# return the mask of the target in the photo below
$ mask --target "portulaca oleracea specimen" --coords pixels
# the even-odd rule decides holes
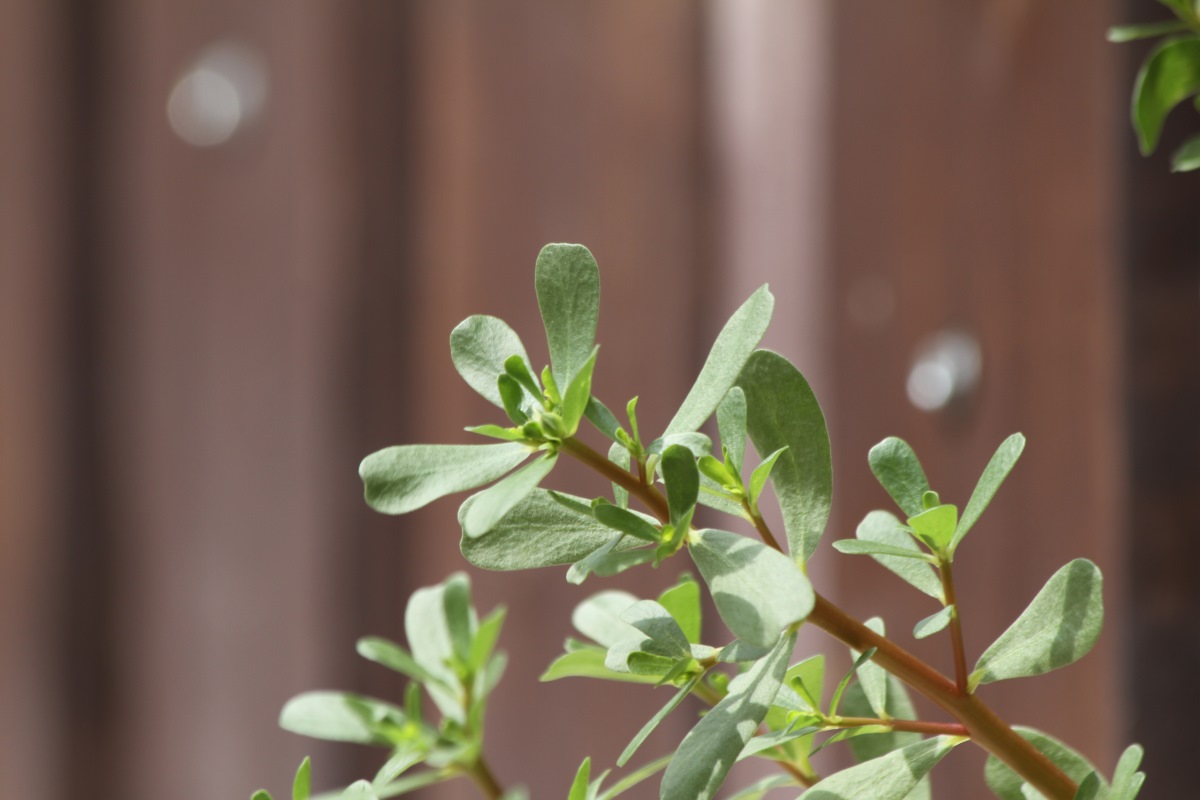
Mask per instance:
[[[857,526],[856,537],[832,543],[842,553],[867,555],[934,600],[938,610],[915,626],[914,637],[945,636],[953,653],[954,674],[946,676],[887,637],[882,619],[854,620],[814,590],[807,567],[828,522],[832,489],[829,441],[823,414],[804,377],[783,356],[758,348],[775,303],[764,285],[729,319],[683,404],[660,436],[646,437],[638,426],[636,398],[626,404],[623,422],[593,392],[600,275],[590,252],[580,245],[551,244],[536,259],[535,282],[552,364],[537,374],[516,332],[494,316],[471,316],[451,332],[451,359],[468,384],[504,412],[508,422],[467,429],[495,441],[472,445],[400,445],[371,454],[361,464],[366,501],[384,514],[403,514],[450,494],[484,487],[460,505],[461,551],[470,564],[493,571],[565,566],[572,584],[682,557],[698,570],[652,600],[609,589],[580,603],[571,619],[579,634],[542,677],[614,680],[673,687],[670,699],[639,731],[613,766],[623,768],[657,724],[692,695],[708,708],[675,749],[610,783],[584,759],[567,800],[606,800],[660,773],[663,800],[714,798],[735,761],[766,758],[780,768],[774,776],[726,794],[744,800],[774,792],[814,800],[928,800],[930,771],[952,748],[969,742],[988,750],[985,783],[1001,800],[1133,800],[1142,785],[1139,746],[1128,747],[1109,779],[1068,746],[1037,730],[1009,726],[988,707],[977,691],[987,683],[1041,674],[1074,662],[1093,647],[1102,622],[1101,575],[1092,562],[1078,559],[1058,569],[1015,622],[968,668],[951,569],[958,550],[1023,451],[1024,437],[1016,433],[1000,445],[961,512],[931,489],[917,457],[907,443],[890,437],[870,450],[869,466],[901,512],[873,511]],[[468,777],[486,798],[514,800],[525,793],[500,787],[483,757],[483,712],[505,664],[496,647],[504,611],[479,619],[471,605],[468,579],[459,574],[414,594],[405,613],[408,649],[381,639],[360,640],[359,653],[412,679],[403,706],[350,694],[322,692],[297,696],[282,710],[282,727],[308,736],[383,746],[392,752],[376,776],[324,797],[387,799],[444,780]],[[795,656],[796,632],[804,624],[816,626],[850,648],[854,663],[848,674],[827,682],[823,655]],[[605,496],[585,499],[542,487],[562,457],[578,459],[605,479]],[[817,750],[845,739],[860,763],[822,778],[809,760]],[[706,587],[730,636],[722,643],[701,643],[700,596]],[[782,510],[783,538],[770,529],[758,507],[769,486]],[[940,721],[915,719],[908,689],[922,693],[946,714]],[[729,515],[730,529],[698,528],[692,523],[698,504]],[[605,455],[579,437],[585,421],[610,444]],[[309,798],[308,761],[295,776],[293,800]],[[698,431],[715,413],[721,447]],[[424,694],[438,710],[435,722],[423,713]],[[759,456],[748,469],[747,438]]]

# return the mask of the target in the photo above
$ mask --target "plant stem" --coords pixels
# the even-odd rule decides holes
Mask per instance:
[[[743,508],[746,512],[751,520],[756,530],[767,545],[778,551],[783,552],[783,549],[775,538],[768,525],[756,509],[751,508],[750,504],[748,499],[743,499]]]
[[[957,719],[975,743],[998,758],[1050,800],[1073,800],[1078,787],[1065,773],[1002,720],[977,696],[962,690],[959,685],[891,641],[877,634],[816,592],[815,605],[807,620],[855,650],[862,652],[875,647],[874,661]],[[670,519],[666,498],[654,486],[643,483],[633,474],[619,467],[579,440],[569,437],[562,444],[562,449],[624,488],[646,505],[657,518],[665,522]],[[756,522],[755,527],[768,545],[781,549],[764,522]]]
[[[869,726],[885,726],[897,731],[936,735],[946,735],[968,737],[969,733],[963,725],[958,723],[948,723],[908,720],[850,717],[840,716],[831,720],[837,727],[846,728]]]
[[[479,788],[483,795],[491,800],[499,800],[505,792],[492,773],[481,753],[478,759],[467,773]]]
[[[945,604],[952,607],[950,626],[957,689],[959,693],[966,694],[968,690],[968,676],[959,610],[953,578],[951,561],[949,557],[939,555],[939,568],[942,584]]]

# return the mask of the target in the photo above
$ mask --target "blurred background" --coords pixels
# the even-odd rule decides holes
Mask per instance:
[[[604,283],[597,390],[612,406],[638,393],[644,429],[669,421],[726,317],[757,285],[769,281],[779,304],[768,342],[808,374],[830,421],[835,467],[834,539],[888,501],[865,465],[868,447],[889,434],[912,442],[942,498],[963,503],[995,446],[1017,429],[1029,436],[1027,451],[956,564],[969,652],[977,656],[1067,559],[1087,555],[1105,570],[1108,619],[1098,650],[1064,672],[985,690],[1001,715],[1065,738],[1109,773],[1127,741],[1146,744],[1147,798],[1190,797],[1200,640],[1200,420],[1200,192],[1194,176],[1170,176],[1165,155],[1139,159],[1126,119],[1128,92],[1143,49],[1105,44],[1107,25],[1165,16],[1152,1],[911,0],[904,3],[755,0],[235,2],[231,0],[0,0],[0,797],[42,800],[244,797],[263,785],[282,796],[301,757],[311,752],[321,789],[374,773],[383,755],[315,744],[276,729],[282,702],[307,688],[344,688],[399,698],[403,685],[352,654],[359,635],[400,636],[407,594],[462,567],[452,499],[397,520],[366,511],[355,468],[363,455],[391,443],[468,441],[461,426],[492,421],[491,408],[461,383],[448,360],[448,331],[473,312],[508,318],[540,365],[546,357],[531,284],[534,256],[546,241],[585,242],[599,259]],[[497,576],[471,570],[480,607],[507,604],[510,667],[490,716],[490,759],[503,783],[526,783],[537,798],[562,796],[584,754],[605,767],[665,698],[646,688],[535,680],[561,647],[573,605],[599,586],[568,587],[560,570]],[[883,569],[824,548],[812,563],[817,586],[857,615],[885,614],[897,639],[949,670],[944,641],[911,642],[910,625],[935,610]],[[980,752],[960,747],[935,775],[937,798],[982,797]],[[654,757],[695,718],[685,710],[643,752]],[[642,595],[675,581],[679,566],[638,573]],[[424,796],[473,797],[465,781]],[[595,486],[569,470],[555,480],[565,488]],[[803,647],[843,649],[814,632]]]

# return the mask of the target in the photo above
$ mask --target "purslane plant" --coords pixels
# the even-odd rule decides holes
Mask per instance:
[[[1133,800],[1142,785],[1140,746],[1129,746],[1109,780],[1071,748],[1040,731],[1008,725],[980,698],[980,687],[993,682],[1041,674],[1079,660],[1096,642],[1102,622],[1101,574],[1093,563],[1079,558],[1055,572],[1021,615],[969,668],[953,575],[954,557],[1023,451],[1024,437],[1016,433],[1000,445],[961,511],[932,490],[914,451],[900,439],[888,438],[869,451],[869,467],[900,510],[867,513],[853,537],[832,543],[841,553],[869,556],[934,601],[937,610],[913,628],[915,638],[942,635],[948,640],[954,670],[947,676],[888,637],[882,619],[854,620],[814,589],[807,568],[829,520],[832,485],[829,441],[823,414],[804,377],[784,357],[758,348],[775,302],[764,285],[726,323],[682,405],[660,436],[647,438],[637,422],[637,397],[626,404],[622,422],[593,392],[599,293],[599,269],[586,247],[552,243],[537,256],[535,282],[552,364],[537,374],[517,334],[498,318],[474,315],[455,328],[450,337],[453,364],[469,385],[504,412],[507,422],[467,428],[495,442],[470,445],[401,445],[371,454],[360,465],[368,504],[386,514],[406,513],[452,493],[480,488],[459,507],[462,554],[474,566],[498,571],[565,565],[572,584],[688,555],[701,580],[688,575],[652,600],[608,589],[578,605],[571,620],[578,632],[542,679],[593,678],[672,687],[670,698],[636,735],[614,765],[623,768],[655,727],[691,695],[708,709],[677,747],[604,789],[607,772],[592,780],[590,760],[583,760],[567,800],[605,800],[662,771],[660,796],[665,800],[714,797],[735,762],[751,757],[775,762],[780,773],[730,795],[745,800],[787,787],[808,800],[926,800],[931,769],[953,748],[968,741],[989,752],[984,780],[1001,800]],[[385,746],[392,753],[375,777],[328,797],[386,798],[457,776],[474,780],[485,798],[518,798],[524,793],[500,788],[482,756],[483,709],[505,663],[495,648],[504,612],[477,619],[464,575],[414,594],[404,618],[409,649],[380,639],[361,640],[358,652],[412,680],[403,708],[356,695],[323,692],[301,695],[284,707],[282,727],[314,737]],[[826,681],[824,656],[811,653],[794,662],[797,630],[805,624],[819,627],[850,648],[853,666],[839,681]],[[612,484],[607,496],[580,498],[540,486],[562,457],[577,459]],[[810,762],[814,752],[844,739],[860,763],[822,778]],[[722,643],[701,642],[700,599],[705,586],[731,637]],[[944,720],[917,720],[907,689],[918,691],[947,714]],[[759,509],[769,486],[782,512],[783,537],[771,529]],[[696,525],[700,505],[733,518],[729,529]],[[580,437],[584,421],[608,442],[607,456]],[[293,784],[293,800],[308,798],[307,761]],[[429,723],[422,712],[422,690],[434,702],[441,720]],[[720,448],[699,430],[715,415]],[[747,438],[759,457],[747,457]]]

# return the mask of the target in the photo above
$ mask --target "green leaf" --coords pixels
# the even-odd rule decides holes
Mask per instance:
[[[1194,171],[1200,167],[1200,136],[1194,136],[1186,141],[1182,146],[1177,149],[1172,158],[1172,172],[1178,172]]]
[[[660,792],[660,800],[706,800],[714,796],[737,757],[764,718],[781,684],[795,641],[795,633],[781,637],[768,656],[757,662],[750,671],[740,676],[731,683],[729,692],[683,739],[664,776]]]
[[[699,531],[690,548],[691,555],[709,588],[719,614],[735,636],[751,644],[765,647],[773,645],[785,628],[806,618],[812,609],[815,599],[811,585],[801,569],[791,559],[755,540],[726,531],[707,529]]]
[[[1100,800],[1103,792],[1103,782],[1098,773],[1092,771],[1079,785],[1074,800]],[[1022,787],[1022,792],[1026,792],[1030,787],[1027,784]]]
[[[700,586],[690,575],[684,574],[680,578],[678,583],[664,591],[658,598],[658,602],[671,614],[689,642],[697,644],[700,640],[702,619],[700,601]]]
[[[1099,569],[1088,559],[1075,559],[1056,572],[1021,615],[981,656],[969,681],[972,690],[979,685],[1001,680],[1042,674],[1074,662],[1091,650],[1100,633],[1103,619],[1102,578]]]
[[[1173,11],[1182,21],[1195,22],[1197,17],[1197,12],[1196,8],[1193,4],[1195,0],[1159,0],[1160,3]]]
[[[1111,793],[1108,800],[1134,800],[1139,792],[1145,778],[1144,774],[1138,771],[1144,754],[1142,747],[1136,743],[1127,747],[1120,758],[1114,773]]]
[[[864,660],[860,659],[860,653],[851,649],[851,657],[856,659],[855,671],[858,676],[859,682],[870,705],[876,716],[882,716],[887,713],[887,703],[888,673],[881,667],[868,659]],[[866,627],[881,636],[885,636],[885,627],[884,622],[881,618],[875,617],[864,622]]]
[[[924,639],[943,630],[951,623],[955,607],[951,605],[943,608],[934,614],[923,619],[914,625],[913,636],[917,639]]]
[[[408,748],[402,747],[394,752],[377,772],[372,784],[378,789],[383,787],[395,780],[407,770],[423,761],[428,752],[428,747],[416,747]]]
[[[730,796],[727,800],[762,800],[770,790],[794,787],[798,785],[790,776],[782,775],[774,775],[762,779]]]
[[[311,793],[311,765],[309,757],[305,757],[301,763],[295,775],[292,790],[292,796],[293,800],[308,800]]]
[[[716,412],[721,443],[727,452],[736,472],[740,473],[744,463],[745,442],[747,433],[747,406],[744,392],[739,386],[732,386],[718,406]]]
[[[558,457],[557,453],[548,453],[506,477],[474,496],[461,520],[463,536],[467,538],[477,538],[492,531],[504,517],[530,495],[553,469]]]
[[[502,607],[498,607],[490,613],[479,623],[471,644],[469,665],[473,672],[481,672],[492,654],[499,637],[506,615],[506,610]]]
[[[594,345],[598,318],[600,291],[599,272],[595,259],[585,246],[575,244],[547,244],[539,253],[535,267],[535,286],[539,307],[546,331],[554,381],[559,387],[566,387],[587,361]]]
[[[751,355],[737,381],[746,396],[748,433],[759,454],[771,453],[784,447],[789,449],[779,457],[771,473],[771,480],[782,511],[789,547],[793,557],[807,562],[813,554],[828,521],[832,496],[832,471],[828,433],[822,412],[806,380],[786,359],[770,351],[760,350]]]
[[[584,415],[594,426],[610,440],[617,441],[617,431],[620,427],[619,422],[608,408],[592,395],[589,399],[585,408]]]
[[[654,549],[640,550],[620,550],[620,545],[626,540],[624,534],[618,533],[606,544],[571,566],[566,577],[568,582],[575,585],[582,584],[589,575],[594,574],[603,577],[614,575],[632,567],[654,560],[656,554]]]
[[[749,499],[752,508],[757,508],[759,499],[774,466],[777,461],[787,450],[786,446],[775,451],[765,458],[752,472],[749,489]]]
[[[931,564],[936,563],[936,559],[927,553],[918,549],[913,549],[862,539],[847,539],[832,542],[834,549],[844,554],[884,555],[893,557],[914,559]]]
[[[1091,773],[1096,772],[1095,768],[1081,755],[1066,745],[1050,736],[1035,729],[1021,726],[1013,726],[1013,730],[1028,741],[1076,783],[1083,781]],[[1022,790],[1025,780],[994,756],[989,755],[984,770],[984,778],[990,790],[1001,800],[1025,800]]]
[[[629,450],[623,445],[615,442],[610,448],[608,455],[608,460],[620,468],[627,471],[631,469],[631,456]],[[628,491],[616,483],[612,484],[615,505],[627,509],[629,497]]]
[[[493,424],[485,424],[485,425],[466,427],[465,430],[479,435],[511,442],[517,442],[524,441],[526,438],[522,430],[514,428],[507,428]]]
[[[705,455],[698,460],[697,465],[702,475],[720,487],[734,487],[738,486],[738,480],[721,461],[710,455]]]
[[[340,796],[340,800],[379,800],[379,798],[370,782],[363,780],[359,780],[347,787]]]
[[[908,533],[904,530],[899,520],[889,512],[873,511],[866,516],[856,529],[856,535],[860,541],[875,543],[910,551],[914,557],[904,557],[882,554],[873,554],[872,558],[916,588],[940,601],[944,601],[940,578],[929,563],[921,563],[924,552]]]
[[[1107,30],[1107,41],[1114,43],[1123,43],[1148,38],[1154,38],[1175,33],[1184,32],[1189,29],[1187,24],[1180,20],[1167,20],[1158,22],[1113,26]]]
[[[572,625],[579,632],[606,648],[638,634],[638,630],[622,619],[623,613],[639,600],[636,596],[622,590],[605,590],[592,595],[577,605],[572,614]]]
[[[689,519],[696,505],[699,489],[699,475],[695,457],[690,449],[682,445],[671,445],[662,454],[661,466],[669,506],[671,523],[679,529],[681,522]]]
[[[903,800],[944,756],[955,746],[965,740],[957,737],[940,736],[921,741],[836,773],[820,781],[804,794],[805,800]]]
[[[839,708],[839,704],[852,679],[857,672],[858,668],[871,659],[877,650],[873,647],[860,654],[851,651],[854,655],[854,662],[837,685],[830,700],[828,716],[837,716]]]
[[[584,759],[578,770],[571,786],[567,800],[587,800],[587,793],[590,776],[590,757]]]
[[[597,504],[591,511],[598,521],[611,529],[622,532],[641,540],[657,544],[660,539],[660,532],[658,528],[649,522],[642,516],[628,510],[605,502]]]
[[[668,610],[654,600],[639,600],[624,611],[621,616],[622,621],[628,623],[655,642],[659,647],[652,652],[674,658],[690,658],[691,653],[690,643],[683,631]]]
[[[405,610],[405,633],[414,660],[438,681],[426,684],[426,689],[443,716],[460,723],[465,720],[459,678],[451,666],[455,656],[453,638],[446,617],[445,593],[447,584],[455,580],[465,580],[465,576],[458,572],[442,584],[418,589],[411,596]]]
[[[452,575],[442,585],[443,613],[450,638],[455,661],[464,666],[470,664],[472,644],[477,623],[470,599],[470,585],[468,579],[464,573],[459,572]]]
[[[1025,444],[1025,437],[1018,432],[1007,438],[1000,446],[990,460],[978,482],[967,505],[963,511],[950,545],[950,551],[953,552],[987,507],[1023,451]]]
[[[515,425],[524,426],[529,421],[528,410],[530,405],[528,396],[518,381],[508,374],[501,374],[496,380],[496,388],[506,414]]]
[[[908,519],[908,525],[919,539],[936,552],[941,552],[947,549],[953,537],[957,523],[957,506],[944,504],[932,507],[925,511]]]
[[[623,767],[646,739],[658,726],[692,691],[703,675],[698,673],[686,682],[650,720],[643,726],[626,747],[618,758],[616,763],[618,767]]]
[[[514,355],[527,363],[528,357],[519,336],[502,320],[488,315],[476,315],[467,318],[454,328],[450,336],[451,357],[456,369],[470,387],[496,406],[504,406],[497,388],[497,378],[505,372],[505,360]]]
[[[599,796],[598,800],[610,800],[657,773],[667,766],[673,757],[669,755],[660,758],[630,773]]]
[[[479,538],[461,537],[460,548],[468,563],[483,569],[507,571],[572,564],[582,559],[612,539],[612,530],[598,522],[590,513],[584,516],[555,501],[550,492],[536,488],[495,524],[487,535]],[[467,499],[458,512],[460,525],[475,500],[474,496]],[[619,551],[641,544],[636,540],[628,539],[616,546]],[[586,501],[567,496],[569,500],[580,502],[587,508]]]
[[[847,741],[857,761],[867,761],[923,740],[922,734],[892,730],[887,732],[853,737]],[[916,720],[917,714],[903,683],[889,675],[888,680],[886,708],[889,716],[894,719]],[[843,713],[848,716],[871,716],[873,711],[860,685],[854,683],[846,690],[842,703]],[[931,800],[930,780],[927,775],[904,800]]]
[[[916,516],[924,512],[923,495],[931,489],[915,452],[907,443],[897,437],[888,437],[872,448],[868,456],[870,468],[879,482],[908,517]]]
[[[757,290],[730,318],[716,339],[700,373],[678,411],[667,427],[665,434],[697,431],[713,413],[738,379],[739,374],[761,340],[769,323],[775,300],[765,284]]]
[[[749,757],[762,754],[763,751],[790,744],[797,740],[819,732],[823,729],[816,725],[788,729],[774,730],[767,734],[754,736],[744,747],[737,757],[737,761],[741,761]]]
[[[360,465],[359,472],[364,484],[366,502],[375,510],[389,514],[400,514],[410,512],[446,495],[475,488],[505,475],[529,456],[530,449],[519,442],[481,445],[405,445],[386,448],[367,456]]]
[[[279,726],[290,732],[325,740],[385,746],[391,743],[386,733],[387,725],[395,727],[403,725],[406,718],[401,709],[378,700],[349,693],[326,691],[315,691],[301,694],[288,701],[283,708],[279,721]]]
[[[264,790],[257,790],[251,796],[250,800],[273,800],[272,796],[268,791]]]
[[[601,647],[588,646],[562,655],[552,662],[539,679],[542,683],[569,677],[583,677],[654,685],[660,680],[658,676],[614,671],[605,666],[608,649]]]
[[[1175,106],[1200,90],[1200,39],[1191,36],[1166,40],[1148,56],[1138,74],[1133,93],[1132,118],[1134,127],[1138,134],[1140,148],[1143,155],[1149,155],[1156,149],[1166,117]]]
[[[589,357],[572,380],[568,387],[563,400],[562,414],[567,436],[573,436],[577,431],[580,421],[583,417],[591,398],[592,378],[599,346],[593,348]]]
[[[357,653],[364,658],[400,673],[420,683],[430,683],[438,680],[417,663],[407,651],[397,644],[381,637],[365,637],[359,639],[356,646]]]

